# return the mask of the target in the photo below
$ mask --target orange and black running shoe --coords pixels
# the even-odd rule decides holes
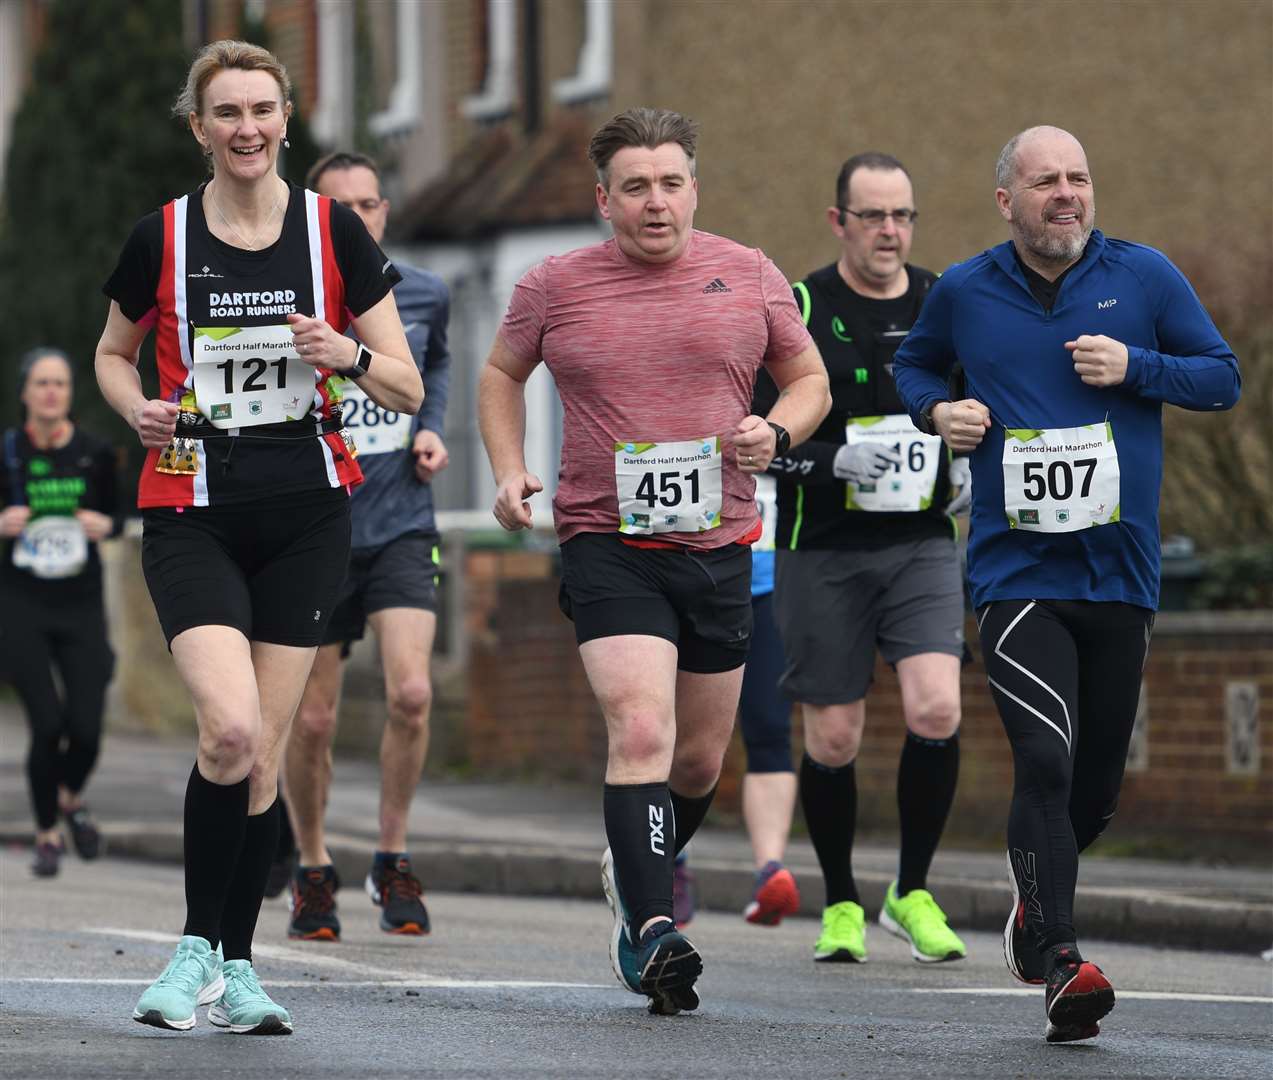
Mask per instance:
[[[289,900],[291,915],[288,928],[288,937],[295,939],[325,941],[338,941],[340,937],[340,922],[336,912],[336,892],[339,888],[339,879],[333,865],[316,867],[298,867],[292,879]]]
[[[366,890],[373,903],[381,907],[380,926],[384,932],[403,935],[426,935],[431,929],[428,913],[422,900],[422,885],[412,872],[409,859],[404,855],[391,862],[375,862],[364,883]]]
[[[1055,949],[1053,966],[1046,978],[1045,1003],[1048,1023],[1044,1038],[1050,1043],[1075,1041],[1094,1037],[1101,1032],[1098,1021],[1111,1011],[1116,1003],[1114,989],[1099,967],[1082,959],[1072,944]]]

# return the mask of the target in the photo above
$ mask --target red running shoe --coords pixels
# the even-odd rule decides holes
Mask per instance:
[[[799,911],[800,900],[799,891],[793,875],[777,861],[770,861],[757,873],[753,896],[743,912],[744,919],[754,925],[777,926],[785,916],[795,915]]]
[[[1098,966],[1082,959],[1072,945],[1057,949],[1055,965],[1047,977],[1045,1002],[1048,1022],[1045,1037],[1049,1043],[1075,1041],[1095,1037],[1100,1030],[1098,1021],[1111,1011],[1115,1004],[1114,988]]]

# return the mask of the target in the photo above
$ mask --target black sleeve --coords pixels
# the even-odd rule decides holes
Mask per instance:
[[[402,279],[400,273],[368,233],[361,219],[351,210],[333,200],[331,207],[331,233],[334,252],[344,281],[346,306],[355,316],[359,316],[380,302]]]
[[[145,216],[135,225],[122,250],[115,269],[103,287],[103,293],[118,303],[122,312],[131,322],[138,323],[155,305],[163,254],[163,218],[161,210]]]
[[[111,535],[116,536],[122,531],[124,516],[121,512],[118,490],[118,458],[114,447],[105,442],[94,439],[93,443],[92,464],[92,478],[88,489],[94,494],[88,508],[112,517],[114,524]]]
[[[20,488],[21,477],[14,474],[20,470],[15,469],[9,455],[10,446],[17,443],[17,429],[7,429],[0,432],[0,507],[6,507],[14,504],[13,488],[15,479]]]

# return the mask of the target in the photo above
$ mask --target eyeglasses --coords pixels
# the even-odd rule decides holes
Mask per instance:
[[[874,229],[882,228],[886,220],[891,218],[897,228],[906,228],[913,225],[918,216],[918,211],[910,209],[901,209],[888,212],[881,210],[854,211],[845,207],[840,207],[842,213],[847,213],[859,219],[865,228]]]

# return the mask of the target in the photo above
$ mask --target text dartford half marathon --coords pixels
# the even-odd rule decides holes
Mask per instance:
[[[1070,444],[1059,446],[1035,445],[1022,445],[1012,444],[1010,453],[1019,454],[1028,454],[1035,455],[1041,453],[1074,453],[1092,450],[1099,450],[1105,446],[1104,441],[1095,441],[1079,444]]]
[[[650,457],[624,454],[622,459],[623,464],[643,467],[656,466],[676,466],[710,461],[712,453],[699,453],[654,457]]]

